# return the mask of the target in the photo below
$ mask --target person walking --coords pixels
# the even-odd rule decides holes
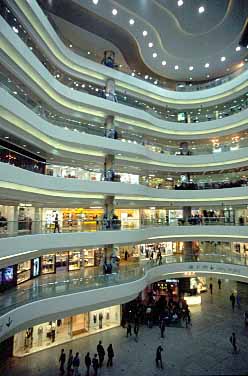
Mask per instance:
[[[99,359],[99,368],[101,368],[103,364],[105,355],[105,351],[102,345],[102,343],[100,340],[99,343],[97,346],[97,351]]]
[[[212,281],[209,286],[210,290],[210,293],[212,296],[213,292],[213,286]]]
[[[74,376],[79,376],[79,370],[80,362],[79,353],[77,352],[73,360],[73,366]]]
[[[112,344],[110,344],[107,349],[108,356],[107,367],[112,367],[113,365],[113,361],[114,353],[113,349]]]
[[[161,354],[163,350],[163,349],[161,345],[159,345],[156,351],[156,357],[155,359],[157,368],[159,368],[163,369],[162,356],[162,354]]]
[[[64,375],[65,371],[64,367],[66,359],[66,355],[64,351],[64,349],[62,349],[61,352],[59,359],[60,367],[60,374],[63,375]]]
[[[233,292],[230,296],[230,299],[232,307],[233,312],[234,312],[235,306],[235,297]]]
[[[137,322],[134,327],[135,341],[138,342],[138,337],[139,329],[139,325]]]
[[[236,338],[236,334],[233,332],[230,338],[230,341],[233,347],[233,353],[237,354],[235,353],[237,353],[237,347]]]
[[[161,334],[161,338],[164,338],[164,334],[166,326],[165,320],[163,320],[162,319],[160,328]]]
[[[72,372],[72,367],[73,359],[72,348],[69,352],[67,364],[67,375],[70,376]]]
[[[221,288],[221,281],[222,280],[218,279],[218,284],[220,290]]]
[[[59,221],[58,214],[55,215],[54,224],[54,233],[56,233],[56,229],[59,233],[60,232]]]
[[[85,357],[86,374],[86,376],[89,376],[91,363],[90,353],[88,352]]]
[[[97,354],[95,354],[93,359],[92,360],[92,365],[94,372],[94,376],[97,376],[99,367],[99,362],[97,358]]]
[[[127,329],[126,337],[130,336],[128,335],[132,336],[132,328],[131,323],[128,323],[127,328]]]

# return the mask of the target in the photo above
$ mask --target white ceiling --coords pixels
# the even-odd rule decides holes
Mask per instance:
[[[241,47],[241,51],[236,51],[248,14],[248,0],[184,0],[183,5],[179,7],[177,0],[99,0],[97,5],[91,0],[72,0],[77,4],[98,16],[110,21],[120,31],[127,32],[134,38],[141,57],[146,65],[153,71],[158,74],[171,79],[183,81],[189,80],[191,76],[193,80],[203,80],[212,79],[229,73],[240,68],[240,64],[248,54],[248,49]],[[205,11],[199,15],[198,8],[204,5]],[[134,19],[134,24],[130,26],[129,19]],[[113,9],[117,9],[117,15],[112,14]],[[149,48],[147,43],[153,43],[153,47]],[[143,30],[147,31],[147,35],[143,36]],[[194,67],[193,71],[188,70],[190,66]],[[221,57],[225,57],[226,61],[221,61]],[[178,65],[179,69],[175,71],[175,65]],[[166,61],[166,65],[162,65],[162,61]],[[205,63],[209,63],[209,67],[205,67]],[[154,58],[154,53],[158,55]]]

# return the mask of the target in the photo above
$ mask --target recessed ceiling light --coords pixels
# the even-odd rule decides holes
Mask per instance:
[[[24,144],[21,146],[25,147],[28,145]]]
[[[158,83],[157,79],[156,81],[155,79],[154,84],[157,85]]]
[[[189,69],[191,71],[195,68],[192,66],[190,66]]]
[[[184,2],[182,1],[184,0],[178,0],[177,5],[178,3],[178,7],[182,6]]]
[[[97,5],[99,0],[92,0],[93,4]]]
[[[157,57],[157,53],[155,51],[153,54],[153,58],[156,58]]]
[[[112,12],[112,13],[114,16],[117,15],[118,12],[117,9],[113,9]]]
[[[16,26],[12,26],[14,27],[12,28],[15,33],[19,33],[19,31],[17,27]]]
[[[9,136],[6,136],[3,138],[8,139],[9,139]]]
[[[211,76],[209,74],[205,77],[209,78]]]
[[[149,42],[148,45],[149,48],[152,48],[153,47],[153,43],[151,42]]]
[[[143,36],[145,37],[149,34],[148,33],[145,29],[143,32]]]
[[[221,60],[223,63],[226,59],[226,57],[224,56],[223,57],[222,55]]]
[[[204,12],[205,10],[206,9],[202,6],[200,6],[198,10],[198,11],[200,14]]]
[[[131,75],[134,77],[135,75],[135,73],[133,71]]]
[[[130,19],[129,22],[130,25],[133,25],[135,23],[134,19]]]
[[[210,64],[208,63],[206,63],[205,66],[205,68],[209,68]]]
[[[164,66],[166,65],[166,61],[164,59],[162,62],[163,67]]]
[[[241,47],[239,46],[237,46],[235,50],[237,51],[237,52],[241,50]]]
[[[69,48],[72,48],[72,44],[71,45],[70,43]]]
[[[148,75],[145,75],[145,76],[146,81],[149,77]]]
[[[37,154],[40,154],[39,150],[38,152],[37,150]]]
[[[192,77],[189,77],[189,80],[192,80]]]
[[[179,66],[177,65],[175,65],[174,69],[177,70],[179,69]]]

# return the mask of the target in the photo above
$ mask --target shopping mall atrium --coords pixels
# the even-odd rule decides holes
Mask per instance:
[[[115,376],[248,375],[248,325],[248,0],[0,0],[0,99],[0,376],[98,375]],[[88,351],[93,361],[88,374],[85,359]],[[101,359],[100,340],[105,350],[105,359]]]

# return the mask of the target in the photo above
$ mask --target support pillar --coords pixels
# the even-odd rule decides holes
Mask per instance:
[[[115,129],[114,116],[110,116],[112,115],[108,116],[107,117],[105,121],[105,136],[108,138],[116,139],[117,137],[117,133]]]
[[[41,233],[43,229],[42,222],[42,209],[37,207],[35,207],[34,218],[34,225],[32,227],[32,232],[35,233]]]
[[[106,99],[111,101],[116,102],[115,87],[115,81],[112,79],[108,79],[106,82]]]
[[[10,235],[14,235],[18,233],[18,215],[19,211],[17,206],[13,206],[12,208],[11,206],[10,214],[8,218],[8,232]]]
[[[185,242],[183,247],[184,251],[184,256],[186,256],[186,258],[191,258],[193,252],[192,245],[192,241],[187,241]],[[189,219],[190,218],[192,214],[191,212],[191,208],[190,206],[186,206],[184,207],[183,208],[183,219],[185,224],[187,224]]]
[[[104,180],[107,181],[113,181],[114,179],[114,168],[113,170],[114,164],[114,159],[115,159],[114,155],[109,154],[105,156],[104,169]]]

